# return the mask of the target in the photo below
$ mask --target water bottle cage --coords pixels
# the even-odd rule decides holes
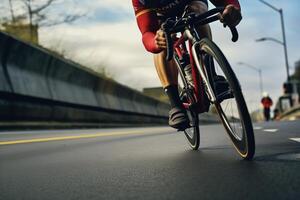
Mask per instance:
[[[183,54],[182,58],[179,60],[182,67],[183,65],[184,67],[190,64],[189,55],[187,54]]]

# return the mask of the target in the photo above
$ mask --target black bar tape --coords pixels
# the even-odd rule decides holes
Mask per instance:
[[[232,40],[233,42],[237,42],[239,38],[239,35],[237,30],[236,27],[230,27],[230,28],[232,35]]]

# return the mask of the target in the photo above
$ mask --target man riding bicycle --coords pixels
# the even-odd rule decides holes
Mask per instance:
[[[188,11],[193,13],[202,14],[208,10],[208,4],[207,0],[132,0],[138,26],[142,34],[142,40],[146,50],[154,54],[154,63],[160,80],[165,92],[169,98],[171,106],[171,109],[169,113],[169,125],[174,128],[182,130],[189,126],[189,120],[180,100],[178,89],[178,72],[177,67],[174,61],[166,61],[166,40],[163,32],[160,28],[160,25],[163,20],[170,17],[179,16],[183,13],[185,7],[188,6]],[[216,6],[221,6],[226,7],[221,16],[221,21],[228,26],[233,27],[240,23],[242,17],[238,0],[209,0]],[[211,38],[211,33],[209,25],[206,25],[197,27],[197,31],[200,36]],[[220,84],[224,84],[224,80],[216,75],[216,79],[220,78]]]

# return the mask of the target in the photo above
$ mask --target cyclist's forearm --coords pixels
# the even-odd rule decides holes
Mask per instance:
[[[230,4],[234,5],[236,7],[240,8],[240,5],[238,0],[210,0],[214,5],[218,7],[219,6],[226,6]]]
[[[146,50],[152,53],[160,53],[161,51],[160,47],[159,49],[155,42],[155,36],[156,34],[152,32],[147,32],[145,33],[144,33],[142,38],[144,46]]]
[[[155,39],[156,32],[159,28],[159,25],[157,17],[155,13],[151,11],[143,12],[142,10],[142,14],[136,14],[137,23],[140,30],[142,34],[142,40],[146,50],[152,53],[157,53],[161,52],[161,49],[156,46]]]

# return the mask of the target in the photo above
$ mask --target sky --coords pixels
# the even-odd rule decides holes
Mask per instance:
[[[53,13],[53,16],[58,16],[62,12],[71,12],[75,10],[87,15],[74,23],[50,27],[44,27],[40,29],[39,35],[41,44],[47,47],[52,48],[65,53],[67,57],[92,68],[97,71],[105,66],[105,70],[112,75],[115,80],[134,89],[141,90],[145,87],[157,87],[161,86],[154,67],[151,53],[146,52],[141,41],[141,35],[137,27],[135,18],[132,7],[131,0],[95,0],[91,1],[75,0],[68,0],[61,4],[57,4],[46,12]],[[224,52],[240,80],[248,106],[253,110],[259,106],[260,96],[258,72],[245,66],[241,66],[236,63],[243,62],[254,66],[262,70],[264,91],[268,92],[275,101],[282,93],[282,85],[286,78],[286,70],[283,50],[283,46],[270,41],[262,42],[255,42],[256,39],[263,37],[272,37],[282,41],[282,36],[280,20],[280,15],[257,0],[240,0],[242,11],[243,19],[238,28],[240,35],[240,40],[236,43],[231,43],[230,32],[223,28],[222,24],[215,22],[212,26],[214,40]],[[300,41],[299,43],[300,29],[299,23],[300,17],[300,0],[265,0],[278,8],[282,8],[284,12],[290,70],[293,74],[294,63],[300,59]],[[214,8],[211,4],[209,8]]]

